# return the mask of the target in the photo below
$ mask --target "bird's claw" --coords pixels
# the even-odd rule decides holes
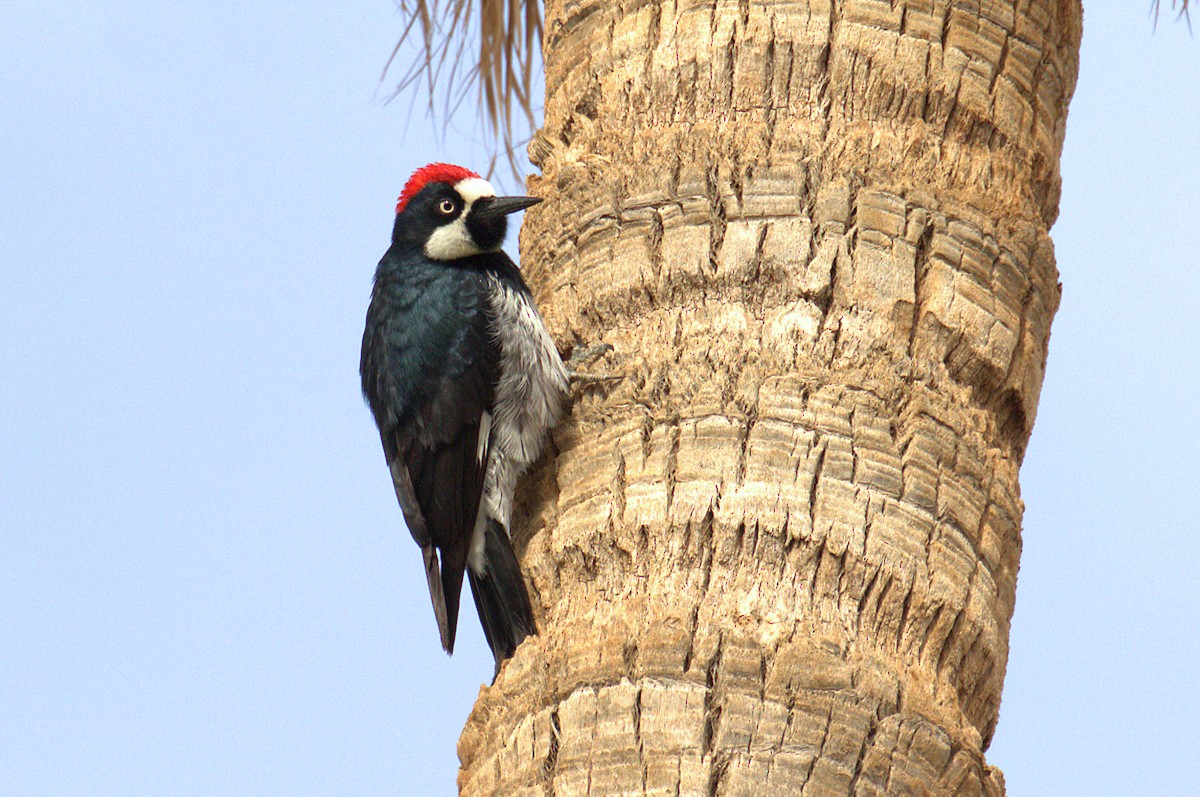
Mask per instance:
[[[592,385],[620,381],[624,376],[608,374],[596,374],[584,373],[568,370],[568,376],[571,381],[577,384],[586,385]]]
[[[601,343],[590,346],[578,346],[574,347],[570,356],[565,362],[570,371],[575,372],[579,366],[591,364],[613,350],[613,345],[606,343]]]
[[[573,382],[579,384],[600,384],[609,382],[618,381],[624,377],[617,375],[582,373],[577,368],[592,364],[614,349],[609,343],[601,343],[590,346],[576,346],[569,357],[565,362],[569,378]]]

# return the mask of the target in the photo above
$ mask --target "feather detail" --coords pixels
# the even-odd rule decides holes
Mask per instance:
[[[396,209],[397,214],[402,213],[410,200],[426,186],[432,183],[442,182],[453,185],[463,180],[473,178],[480,178],[479,174],[463,167],[451,164],[441,163],[431,163],[417,170],[407,181],[397,202]]]

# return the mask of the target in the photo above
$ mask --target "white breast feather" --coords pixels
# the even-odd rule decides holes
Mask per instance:
[[[531,299],[511,289],[492,276],[490,298],[495,315],[493,329],[501,348],[501,373],[497,388],[492,424],[491,455],[485,488],[490,511],[508,530],[511,513],[511,502],[516,480],[539,456],[548,434],[561,417],[568,388],[568,373],[541,318]]]

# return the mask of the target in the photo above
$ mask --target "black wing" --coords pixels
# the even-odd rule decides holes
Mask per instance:
[[[363,346],[362,370],[364,391],[376,417],[396,494],[412,536],[422,548],[429,589],[444,649],[453,652],[462,583],[471,541],[479,515],[488,454],[488,430],[501,353],[488,325],[485,279],[474,273],[442,268],[417,286],[377,279]]]

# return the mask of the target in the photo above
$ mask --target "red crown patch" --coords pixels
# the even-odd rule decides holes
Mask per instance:
[[[476,173],[460,166],[443,163],[431,163],[417,170],[409,179],[405,185],[396,205],[396,214],[401,213],[412,198],[430,183],[443,182],[453,185],[465,179],[481,177]]]

